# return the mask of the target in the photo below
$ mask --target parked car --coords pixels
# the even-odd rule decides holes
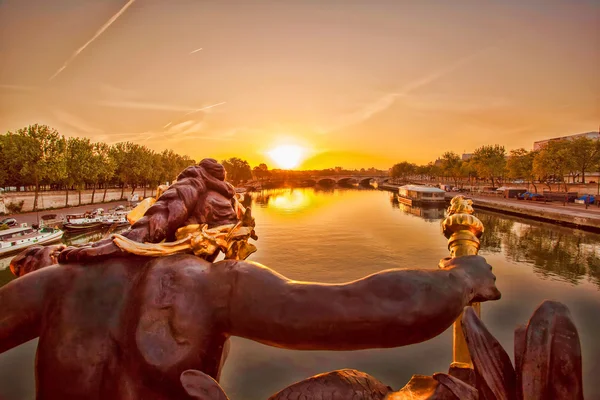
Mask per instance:
[[[1,221],[0,220],[0,225],[6,225],[9,227],[15,227],[17,226],[17,222],[16,219],[12,218],[6,218]]]
[[[536,193],[530,193],[530,194],[526,200],[537,201],[546,201],[546,199],[542,194]]]
[[[525,192],[518,195],[517,196],[517,200],[525,200],[529,198],[529,197],[532,193],[529,192]]]
[[[584,204],[594,204],[596,199],[595,196],[591,195],[583,195],[575,200],[575,203]]]

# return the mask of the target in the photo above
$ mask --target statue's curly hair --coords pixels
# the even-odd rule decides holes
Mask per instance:
[[[144,216],[133,225],[130,230],[122,235],[135,241],[157,243],[163,240],[172,241],[178,228],[191,223],[205,223],[212,227],[238,222],[233,206],[235,191],[232,185],[225,181],[226,174],[223,166],[213,159],[204,159],[198,165],[190,166],[180,173],[176,180],[146,212]],[[221,198],[210,194],[211,190],[225,197],[226,202]]]
[[[131,240],[142,243],[158,243],[164,240],[169,241],[175,241],[175,232],[181,227],[192,224],[207,224],[209,228],[237,223],[238,219],[235,207],[235,191],[232,185],[225,181],[226,172],[223,166],[213,159],[204,159],[199,164],[188,167],[177,176],[177,181],[168,188],[146,212],[142,218],[135,222],[129,230],[121,235]],[[58,262],[65,263],[79,261],[100,260],[122,252],[113,242],[111,237],[80,248],[65,248],[58,256]]]

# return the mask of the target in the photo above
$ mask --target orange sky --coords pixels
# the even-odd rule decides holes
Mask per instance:
[[[196,158],[240,156],[255,165],[261,162],[276,167],[266,153],[278,144],[296,144],[307,148],[302,168],[369,167],[387,168],[402,159],[425,164],[447,150],[468,152],[483,144],[501,143],[509,149],[520,147],[531,148],[534,140],[599,129],[600,113],[600,2],[595,0],[411,1],[372,0],[234,1],[205,2],[194,0],[5,0],[0,3],[0,126],[2,132],[35,123],[49,124],[68,136],[84,136],[109,143],[128,140],[142,143],[155,150],[169,148]]]

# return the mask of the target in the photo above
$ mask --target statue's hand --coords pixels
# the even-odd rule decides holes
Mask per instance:
[[[66,247],[63,245],[54,245],[50,246],[31,246],[15,257],[11,260],[10,269],[15,276],[20,277],[26,274],[48,266],[56,264],[58,261],[58,254]]]
[[[454,269],[460,272],[460,276],[464,276],[470,290],[470,302],[482,302],[492,300],[497,300],[501,298],[501,294],[495,285],[496,277],[492,272],[492,268],[483,257],[479,256],[462,256],[464,257],[450,258],[443,259],[440,263],[441,268],[446,269]]]
[[[87,261],[99,261],[114,256],[122,254],[122,251],[111,240],[100,244],[96,244],[86,247],[71,247],[67,248],[60,253],[58,260],[61,263],[69,263]]]

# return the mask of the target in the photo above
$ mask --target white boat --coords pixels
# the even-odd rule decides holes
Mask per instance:
[[[103,225],[115,228],[117,227],[130,226],[130,223],[127,218],[128,211],[117,211],[110,214],[103,215]]]
[[[33,227],[23,226],[22,227],[14,228],[0,231],[0,257],[6,256],[10,254],[18,253],[24,249],[33,245],[41,245],[53,243],[61,240],[64,231],[56,228],[45,227],[38,229],[34,229]]]
[[[411,206],[415,205],[424,206],[430,205],[433,206],[441,206],[445,205],[445,191],[435,187],[415,185],[405,185],[398,188],[398,202]]]
[[[81,214],[71,214],[66,216],[65,221],[63,228],[68,232],[84,232],[93,230],[100,229],[104,226],[103,221],[103,216],[101,215],[96,210],[92,212],[88,212]]]

